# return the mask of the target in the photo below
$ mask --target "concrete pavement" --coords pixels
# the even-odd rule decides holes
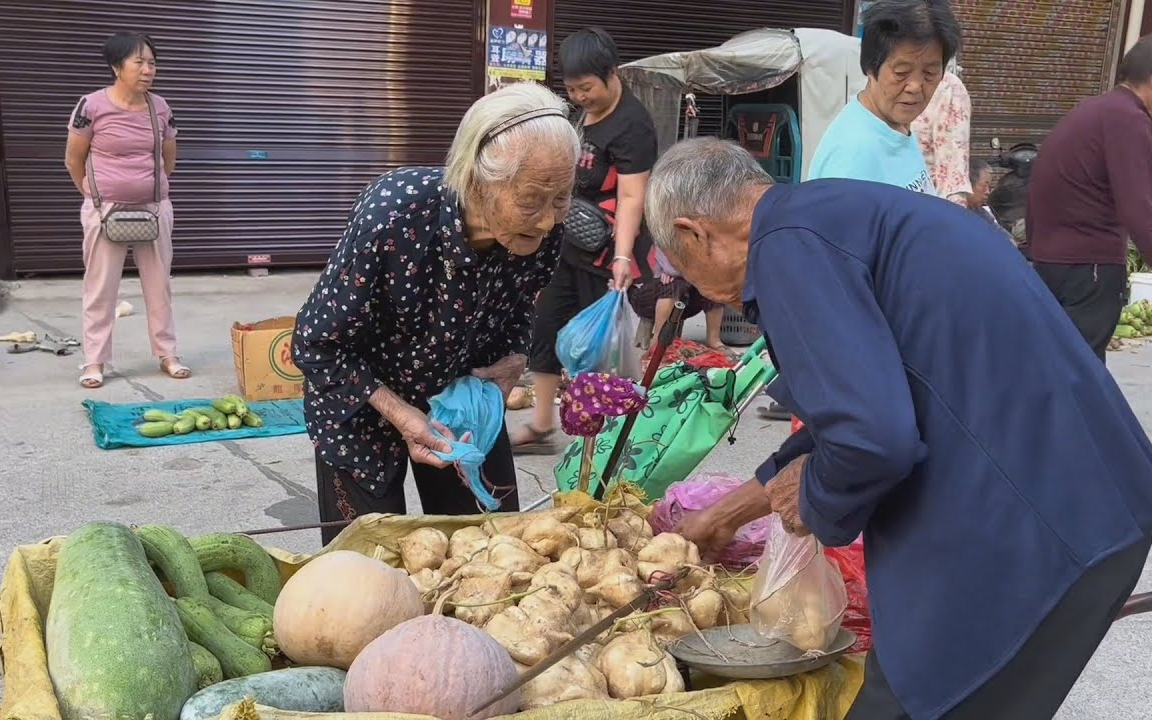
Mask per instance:
[[[314,522],[317,518],[313,457],[307,436],[204,443],[144,450],[98,450],[80,402],[88,397],[118,403],[215,396],[237,390],[229,335],[231,323],[294,314],[311,289],[316,272],[292,272],[255,279],[242,274],[178,276],[173,283],[181,357],[194,371],[193,378],[178,381],[162,375],[150,354],[139,284],[135,278],[125,279],[121,296],[135,306],[135,313],[117,321],[113,370],[102,389],[90,392],[78,386],[80,356],[56,357],[43,353],[12,355],[0,351],[0,431],[6,450],[0,472],[4,502],[0,511],[0,564],[14,546],[69,532],[89,520],[168,523],[189,534],[220,530],[233,531]],[[1152,614],[1119,621],[1086,671],[1060,716],[1064,720],[1113,720],[1150,716],[1152,689],[1147,680],[1152,670]],[[80,336],[78,279],[23,281],[12,286],[7,302],[0,301],[0,335],[21,330]],[[739,425],[735,445],[721,444],[700,469],[747,475],[787,435],[787,423],[763,423],[750,414]],[[1145,347],[1113,352],[1109,363],[1146,428],[1152,427],[1152,349]],[[518,460],[521,499],[526,504],[551,489],[552,458],[529,457]],[[263,542],[296,552],[320,549],[319,531],[305,531],[262,537]],[[409,483],[409,511],[419,512],[419,500]],[[685,333],[689,339],[702,339],[702,327],[694,325]],[[1141,588],[1152,591],[1152,563]],[[527,412],[514,413],[513,424],[525,421]]]

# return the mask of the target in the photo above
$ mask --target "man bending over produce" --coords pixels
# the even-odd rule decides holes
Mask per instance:
[[[969,211],[939,198],[879,183],[830,179],[776,187],[748,152],[729,142],[703,137],[673,146],[657,164],[649,181],[645,214],[658,245],[691,284],[712,300],[738,306],[763,330],[781,377],[769,390],[805,424],[743,487],[710,508],[685,516],[678,531],[711,552],[728,544],[739,526],[775,511],[792,534],[813,534],[827,546],[844,546],[864,532],[875,647],[866,660],[864,684],[848,720],[931,719],[1027,720],[1053,717],[1133,589],[1152,545],[1152,447],[1120,390],[1040,279],[996,228]]]

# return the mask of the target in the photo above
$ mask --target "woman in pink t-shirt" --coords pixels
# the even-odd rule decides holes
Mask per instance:
[[[83,340],[84,364],[80,384],[90,390],[103,385],[105,365],[110,361],[118,292],[127,252],[131,248],[142,287],[153,354],[160,359],[161,370],[172,378],[185,379],[192,373],[177,357],[171,298],[170,275],[172,256],[173,209],[168,195],[169,177],[175,170],[177,130],[170,107],[163,98],[149,91],[156,75],[156,51],[151,39],[142,34],[119,32],[104,44],[103,55],[115,78],[112,85],[82,97],[71,114],[66,152],[66,165],[74,185],[84,198],[81,210],[85,272],[83,284]],[[102,226],[102,219],[115,208],[148,208],[158,215],[159,233],[154,242],[127,244],[110,242]],[[156,143],[151,114],[154,110],[161,138],[161,163],[157,169],[154,153]],[[93,200],[93,175],[100,208]],[[160,203],[154,203],[158,179]]]

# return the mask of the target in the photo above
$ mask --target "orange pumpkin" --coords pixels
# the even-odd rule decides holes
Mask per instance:
[[[297,664],[334,667],[347,669],[363,648],[392,627],[423,614],[424,606],[418,589],[406,574],[378,560],[350,551],[337,551],[317,556],[297,571],[284,586],[275,604],[273,622],[275,638],[283,653]]]

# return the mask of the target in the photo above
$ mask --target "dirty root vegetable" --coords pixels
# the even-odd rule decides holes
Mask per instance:
[[[626,551],[621,549],[594,551],[578,548],[571,548],[563,553],[559,562],[574,568],[578,582],[582,588],[589,588],[596,584],[613,569],[624,568],[635,571],[636,563],[632,556]]]
[[[569,566],[561,563],[551,563],[540,568],[534,575],[527,589],[528,592],[541,588],[546,588],[554,594],[569,611],[574,611],[582,605],[584,593],[577,580],[575,570]]]
[[[457,530],[451,535],[447,554],[449,558],[463,557],[470,558],[488,546],[489,538],[488,534],[481,527],[469,526]]]
[[[542,517],[552,517],[563,523],[569,522],[579,514],[579,508],[574,506],[562,506],[529,513],[518,513],[505,516],[493,516],[485,520],[481,527],[485,534],[490,536],[497,535],[509,535],[514,537],[521,538],[528,525],[538,520]]]
[[[685,602],[690,616],[697,629],[704,630],[714,627],[719,623],[724,606],[724,598],[717,589],[709,587],[703,587],[694,592]]]
[[[445,583],[445,579],[440,570],[425,569],[413,574],[409,577],[420,593],[424,604],[426,613],[431,611],[434,604],[436,591],[442,587]]]
[[[406,574],[378,560],[350,551],[335,551],[317,557],[301,567],[285,585],[275,605],[273,622],[276,641],[284,654],[298,664],[326,666],[346,669],[366,645],[397,624],[423,614],[424,606],[418,590]]]
[[[604,602],[613,608],[619,608],[631,602],[644,591],[645,585],[640,581],[635,572],[623,567],[617,567],[608,572],[600,582],[587,590],[586,597],[591,600]]]
[[[552,560],[557,560],[564,551],[579,544],[578,527],[569,523],[564,523],[554,516],[545,515],[535,519],[524,528],[521,539],[537,553]]]
[[[436,528],[424,527],[416,530],[399,540],[399,549],[404,567],[410,575],[425,569],[439,569],[447,558],[449,540],[446,534]]]
[[[649,582],[655,573],[672,575],[685,565],[699,566],[701,561],[697,546],[676,533],[661,533],[653,538],[637,555],[637,569],[641,579]]]
[[[718,589],[724,600],[724,612],[722,619],[729,625],[743,624],[748,622],[751,599],[750,592],[735,580],[729,579],[718,583]]]
[[[538,623],[521,607],[509,607],[497,614],[484,626],[484,630],[506,648],[513,659],[517,662],[525,665],[532,666],[544,659],[562,645],[572,639],[572,634],[558,631]]]
[[[608,550],[617,548],[617,539],[606,527],[587,527],[578,529],[579,547],[589,550]]]
[[[683,680],[676,668],[674,658],[659,648],[647,631],[637,631],[620,635],[609,642],[597,656],[597,668],[605,675],[610,696],[619,700],[655,694],[681,692],[685,689]]]
[[[623,513],[609,520],[606,526],[616,538],[619,547],[627,550],[632,553],[638,553],[653,537],[653,530],[645,518],[631,511],[624,511]]]
[[[516,666],[505,648],[481,630],[464,622],[438,614],[431,614],[401,623],[371,642],[356,659],[349,670],[344,687],[344,712],[403,713],[429,716],[445,720],[482,720],[516,712],[520,703],[519,693],[514,693],[473,716],[467,715],[472,708],[518,677]]]
[[[487,563],[476,562],[463,566],[459,572],[459,586],[451,595],[449,603],[453,608],[453,614],[458,619],[481,628],[498,613],[512,604],[512,573]]]
[[[505,535],[496,535],[490,539],[484,552],[480,554],[479,559],[514,573],[520,572],[533,573],[548,562],[547,558],[537,553],[524,541],[514,537]]]
[[[526,684],[521,690],[520,710],[532,710],[567,701],[588,699],[599,700],[609,698],[606,678],[599,670],[587,662],[575,656],[568,656]]]

